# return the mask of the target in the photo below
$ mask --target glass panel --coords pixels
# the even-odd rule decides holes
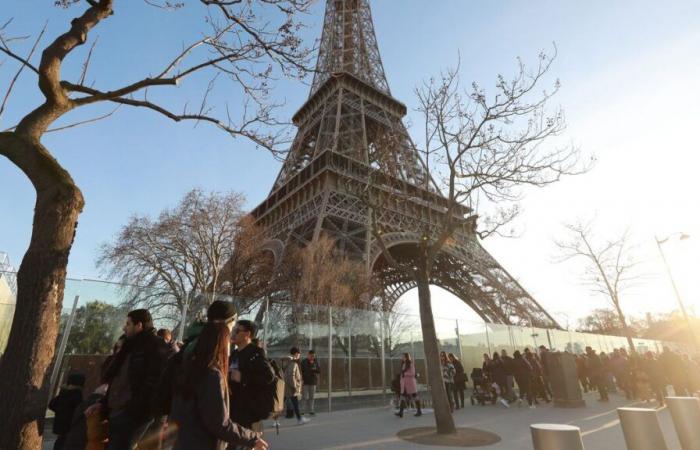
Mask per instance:
[[[459,326],[460,340],[462,352],[461,356],[465,371],[469,375],[473,368],[481,368],[483,360],[482,354],[489,353],[487,341],[486,330],[483,322],[459,321]]]
[[[515,349],[513,345],[513,339],[509,326],[498,324],[487,324],[486,326],[490,343],[491,353],[499,352],[503,349],[506,349],[510,355]]]

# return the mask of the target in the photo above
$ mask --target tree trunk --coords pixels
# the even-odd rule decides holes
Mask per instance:
[[[636,349],[633,342],[630,329],[629,328],[624,313],[623,313],[619,303],[619,299],[615,299],[614,304],[626,338],[630,349],[631,353],[636,353]]]
[[[25,173],[35,187],[36,201],[30,245],[22,260],[17,276],[17,302],[7,348],[0,363],[0,403],[3,407],[3,419],[0,423],[0,449],[35,450],[41,448],[43,425],[47,402],[51,366],[54,354],[66,275],[66,268],[79,216],[84,204],[82,194],[68,174],[39,142],[11,133],[0,133],[0,154],[6,156]]]
[[[446,391],[442,376],[442,372],[439,355],[439,349],[432,309],[428,275],[426,267],[419,267],[417,279],[419,298],[419,306],[425,357],[427,364],[429,386],[430,386],[437,430],[438,434],[449,434],[457,432],[450,409]]]

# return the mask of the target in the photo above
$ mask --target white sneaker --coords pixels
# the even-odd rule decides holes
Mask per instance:
[[[502,398],[501,397],[500,402],[504,407],[509,408],[510,406],[507,401],[508,400],[506,400]]]
[[[536,406],[535,405],[531,405],[530,404],[529,409],[536,409]]]
[[[311,421],[308,418],[302,417],[298,420],[298,425],[302,425],[307,423]]]

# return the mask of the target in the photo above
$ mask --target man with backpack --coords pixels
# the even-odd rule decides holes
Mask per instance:
[[[278,378],[273,367],[265,356],[264,350],[252,344],[256,331],[256,325],[250,320],[238,320],[234,326],[231,337],[236,349],[232,351],[229,361],[229,372],[230,408],[232,420],[242,426],[258,432],[262,432],[262,421],[270,417],[275,407],[272,402]]]

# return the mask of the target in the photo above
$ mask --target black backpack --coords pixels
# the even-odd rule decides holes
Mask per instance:
[[[266,364],[268,364],[274,375],[272,382],[264,386],[260,391],[260,420],[278,417],[284,410],[284,399],[285,389],[284,374],[275,360],[266,359]]]

